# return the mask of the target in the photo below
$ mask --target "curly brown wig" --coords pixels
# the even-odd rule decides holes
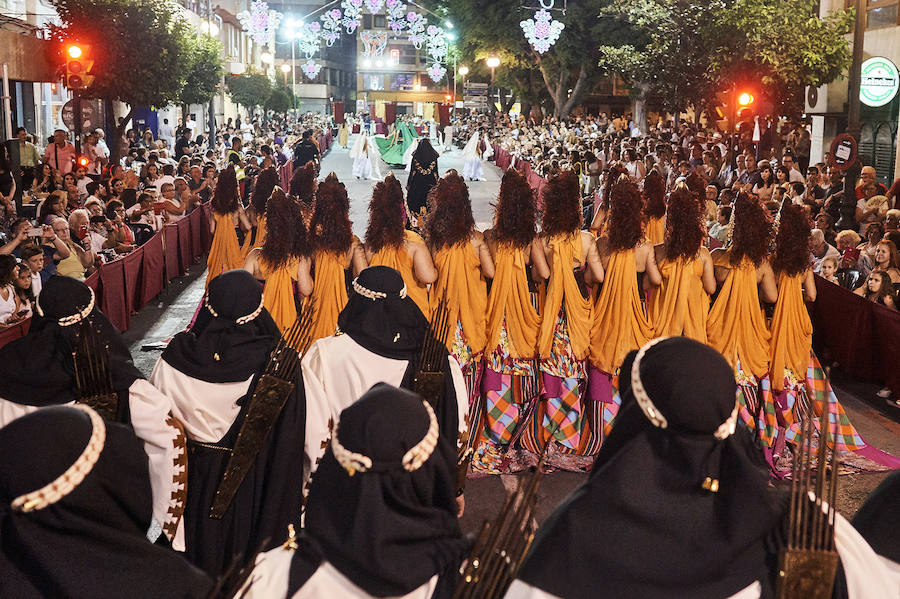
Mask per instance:
[[[426,240],[431,250],[436,251],[446,247],[450,247],[469,241],[475,228],[475,224],[467,187],[463,179],[455,172],[448,172],[429,193],[428,200],[431,210],[425,224]]]
[[[703,213],[698,202],[686,185],[679,185],[670,193],[666,221],[666,230],[665,239],[667,248],[666,257],[670,260],[675,260],[681,257],[688,259],[695,257],[705,238],[706,234],[703,224]]]
[[[622,174],[627,174],[627,170],[624,166],[618,165],[612,165],[607,170],[607,175],[601,195],[601,207],[607,210],[609,209],[611,190]]]
[[[791,277],[804,273],[809,267],[809,251],[808,247],[811,230],[808,220],[802,208],[791,203],[786,203],[782,206],[778,230],[775,239],[775,250],[772,265],[776,272],[783,272]]]
[[[316,189],[316,178],[317,176],[315,163],[311,161],[293,171],[289,187],[289,193],[305,204],[310,205],[314,198]]]
[[[772,235],[772,224],[762,206],[755,200],[742,192],[737,197],[734,204],[733,215],[732,243],[730,249],[730,263],[734,266],[738,265],[745,256],[752,261],[758,267],[768,254],[768,250]],[[806,249],[804,256],[808,253]]]
[[[700,200],[705,198],[705,189],[707,185],[707,182],[705,178],[699,174],[696,168],[689,173],[685,179],[685,183],[694,195]]]
[[[261,251],[261,256],[270,268],[278,268],[286,264],[292,259],[311,255],[311,250],[307,231],[302,217],[300,204],[294,199],[285,195],[281,187],[276,187],[269,198],[266,211],[267,220],[266,224],[267,232],[266,239]]]
[[[275,168],[270,166],[259,173],[256,178],[253,191],[251,198],[251,205],[258,216],[265,214],[266,204],[274,189],[279,183],[279,179],[278,174]]]
[[[543,232],[550,236],[565,234],[571,234],[579,230],[583,222],[583,216],[581,208],[580,189],[578,178],[573,170],[564,170],[553,176],[548,180],[543,190],[542,196],[544,205],[544,211],[541,219]]]
[[[609,225],[609,246],[611,251],[616,251],[632,249],[640,242],[644,235],[643,228],[642,202],[639,190],[633,181],[626,177],[622,177],[614,184],[610,194]]]
[[[341,254],[346,253],[353,241],[352,225],[349,219],[349,201],[345,185],[338,180],[336,174],[332,172],[317,188],[315,206],[310,226],[311,245],[317,250],[327,251]]]
[[[404,238],[404,228],[406,219],[405,204],[401,185],[392,173],[376,185],[369,206],[369,222],[365,236],[365,245],[370,252],[376,253],[385,247],[392,248],[400,247]]]
[[[536,204],[534,192],[523,175],[514,169],[510,169],[505,172],[501,182],[497,203],[495,207],[495,225],[492,232],[492,238],[498,243],[510,245],[517,248],[524,248],[532,242],[536,235]]]
[[[220,173],[216,183],[211,203],[211,207],[214,213],[222,215],[231,214],[238,210],[239,200],[239,195],[238,184],[235,171],[233,165],[230,165]]]
[[[660,218],[666,215],[667,208],[665,198],[666,185],[660,173],[654,169],[645,177],[643,185],[643,195],[645,203],[644,209],[645,213],[648,218]]]

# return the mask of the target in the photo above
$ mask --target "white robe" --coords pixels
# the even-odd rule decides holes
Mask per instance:
[[[183,486],[182,477],[186,482],[186,456],[181,429],[168,419],[173,407],[171,399],[146,380],[137,378],[128,389],[130,419],[135,435],[142,440],[145,451],[149,459],[149,469],[152,494],[152,515],[155,527],[168,525],[182,529],[183,504],[177,505],[172,494]],[[0,428],[20,417],[40,409],[40,407],[24,405],[0,398]],[[170,540],[174,549],[184,551],[183,533]],[[63,405],[75,405],[71,402]]]
[[[408,366],[408,361],[382,357],[363,348],[347,335],[339,335],[317,340],[312,344],[303,358],[301,365],[307,403],[306,430],[304,466],[304,481],[308,481],[326,450],[321,446],[330,436],[330,424],[338,421],[341,411],[352,404],[376,383],[383,382],[399,387]],[[468,399],[464,379],[458,363],[451,355],[450,367],[453,384],[457,397],[459,432],[465,433],[468,411]]]
[[[362,130],[350,151],[349,156],[354,160],[352,171],[353,176],[362,179],[372,179],[379,180],[382,178],[378,167],[378,159],[377,152],[373,151],[373,145],[369,137],[364,130]]]
[[[373,597],[358,587],[327,561],[323,561],[306,583],[288,598],[288,591],[291,561],[294,554],[293,551],[279,547],[258,555],[253,571],[238,596],[244,599],[314,599],[329,598],[352,599],[368,599]],[[435,574],[428,582],[402,597],[389,597],[384,599],[430,599],[437,585],[439,575]]]
[[[412,160],[412,156],[418,147],[419,143],[419,138],[415,138],[411,145],[407,149],[404,153],[403,158],[403,164],[405,164],[405,168],[406,172],[410,172]]]
[[[444,148],[448,151],[452,149],[453,132],[453,128],[450,124],[444,128],[444,135],[443,144]]]
[[[483,160],[493,156],[493,149],[485,132],[483,139],[486,148],[483,154],[479,153],[478,147],[480,139],[478,133],[474,133],[463,150],[464,163],[463,174],[464,179],[477,180],[484,180],[483,164]]]

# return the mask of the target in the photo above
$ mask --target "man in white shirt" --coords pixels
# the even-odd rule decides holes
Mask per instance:
[[[825,241],[824,232],[819,229],[812,229],[810,236],[809,244],[810,252],[810,257],[813,268],[813,272],[817,274],[820,273],[822,262],[827,258],[833,258],[840,261],[840,254],[836,248]]]
[[[173,127],[169,123],[168,119],[163,119],[163,124],[159,128],[159,139],[166,141],[167,148],[172,149],[174,148],[175,136],[175,132]]]
[[[782,165],[789,169],[789,180],[792,184],[794,182],[805,183],[805,179],[802,173],[796,169],[794,158],[792,154],[786,151],[782,159]]]
[[[63,175],[73,171],[76,155],[76,151],[74,145],[68,142],[66,131],[57,128],[54,132],[54,141],[45,149],[43,161],[48,164]]]

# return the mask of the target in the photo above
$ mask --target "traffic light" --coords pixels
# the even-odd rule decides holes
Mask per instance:
[[[66,44],[65,48],[66,72],[66,87],[72,90],[83,90],[90,86],[94,79],[92,72],[94,61],[91,55],[91,46],[78,42],[71,42]]]
[[[76,168],[82,167],[87,168],[90,163],[90,161],[88,157],[84,155],[79,155],[76,160]]]
[[[736,129],[742,133],[753,128],[755,113],[756,115],[755,99],[752,93],[745,91],[736,91],[737,96],[736,101],[737,106],[736,121]]]
[[[715,94],[716,98],[716,104],[715,109],[717,118],[716,123],[719,130],[723,133],[730,133],[731,129],[731,120],[733,101],[731,90],[726,92],[720,92]]]

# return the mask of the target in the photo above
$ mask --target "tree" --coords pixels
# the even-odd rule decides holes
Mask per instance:
[[[249,73],[238,75],[226,75],[226,84],[229,94],[234,102],[246,108],[252,113],[254,108],[258,106],[264,106],[272,93],[272,84],[267,76],[259,73]]]
[[[222,74],[222,63],[221,59],[222,47],[218,40],[209,36],[202,35],[189,40],[189,52],[185,83],[179,95],[179,102],[184,105],[199,104],[205,104],[214,95]]]
[[[564,22],[565,28],[556,44],[546,53],[540,54],[530,46],[520,26],[520,21],[533,15],[531,11],[522,10],[521,0],[498,0],[488,3],[477,0],[447,0],[446,4],[449,11],[460,24],[464,54],[477,62],[494,54],[500,58],[501,65],[496,74],[497,82],[505,81],[526,103],[540,102],[543,97],[549,97],[553,104],[553,112],[558,117],[566,117],[585,94],[591,91],[603,74],[596,67],[600,57],[598,50],[599,40],[616,41],[629,39],[634,33],[619,15],[603,11],[614,0],[568,0],[566,13],[553,12],[553,17]]]
[[[291,107],[292,103],[292,99],[287,90],[280,88],[273,89],[271,94],[265,103],[264,107],[267,111],[271,111],[277,114],[285,114]]]
[[[189,44],[196,34],[181,15],[182,9],[170,0],[52,0],[62,24],[49,26],[52,38],[59,41],[78,40],[91,45],[95,61],[93,71],[95,79],[84,95],[103,99],[106,107],[107,128],[116,132],[112,140],[112,159],[116,160],[121,155],[120,140],[137,106],[164,106],[177,101],[184,86],[190,59]],[[111,105],[116,99],[129,105],[129,112],[116,124]]]

